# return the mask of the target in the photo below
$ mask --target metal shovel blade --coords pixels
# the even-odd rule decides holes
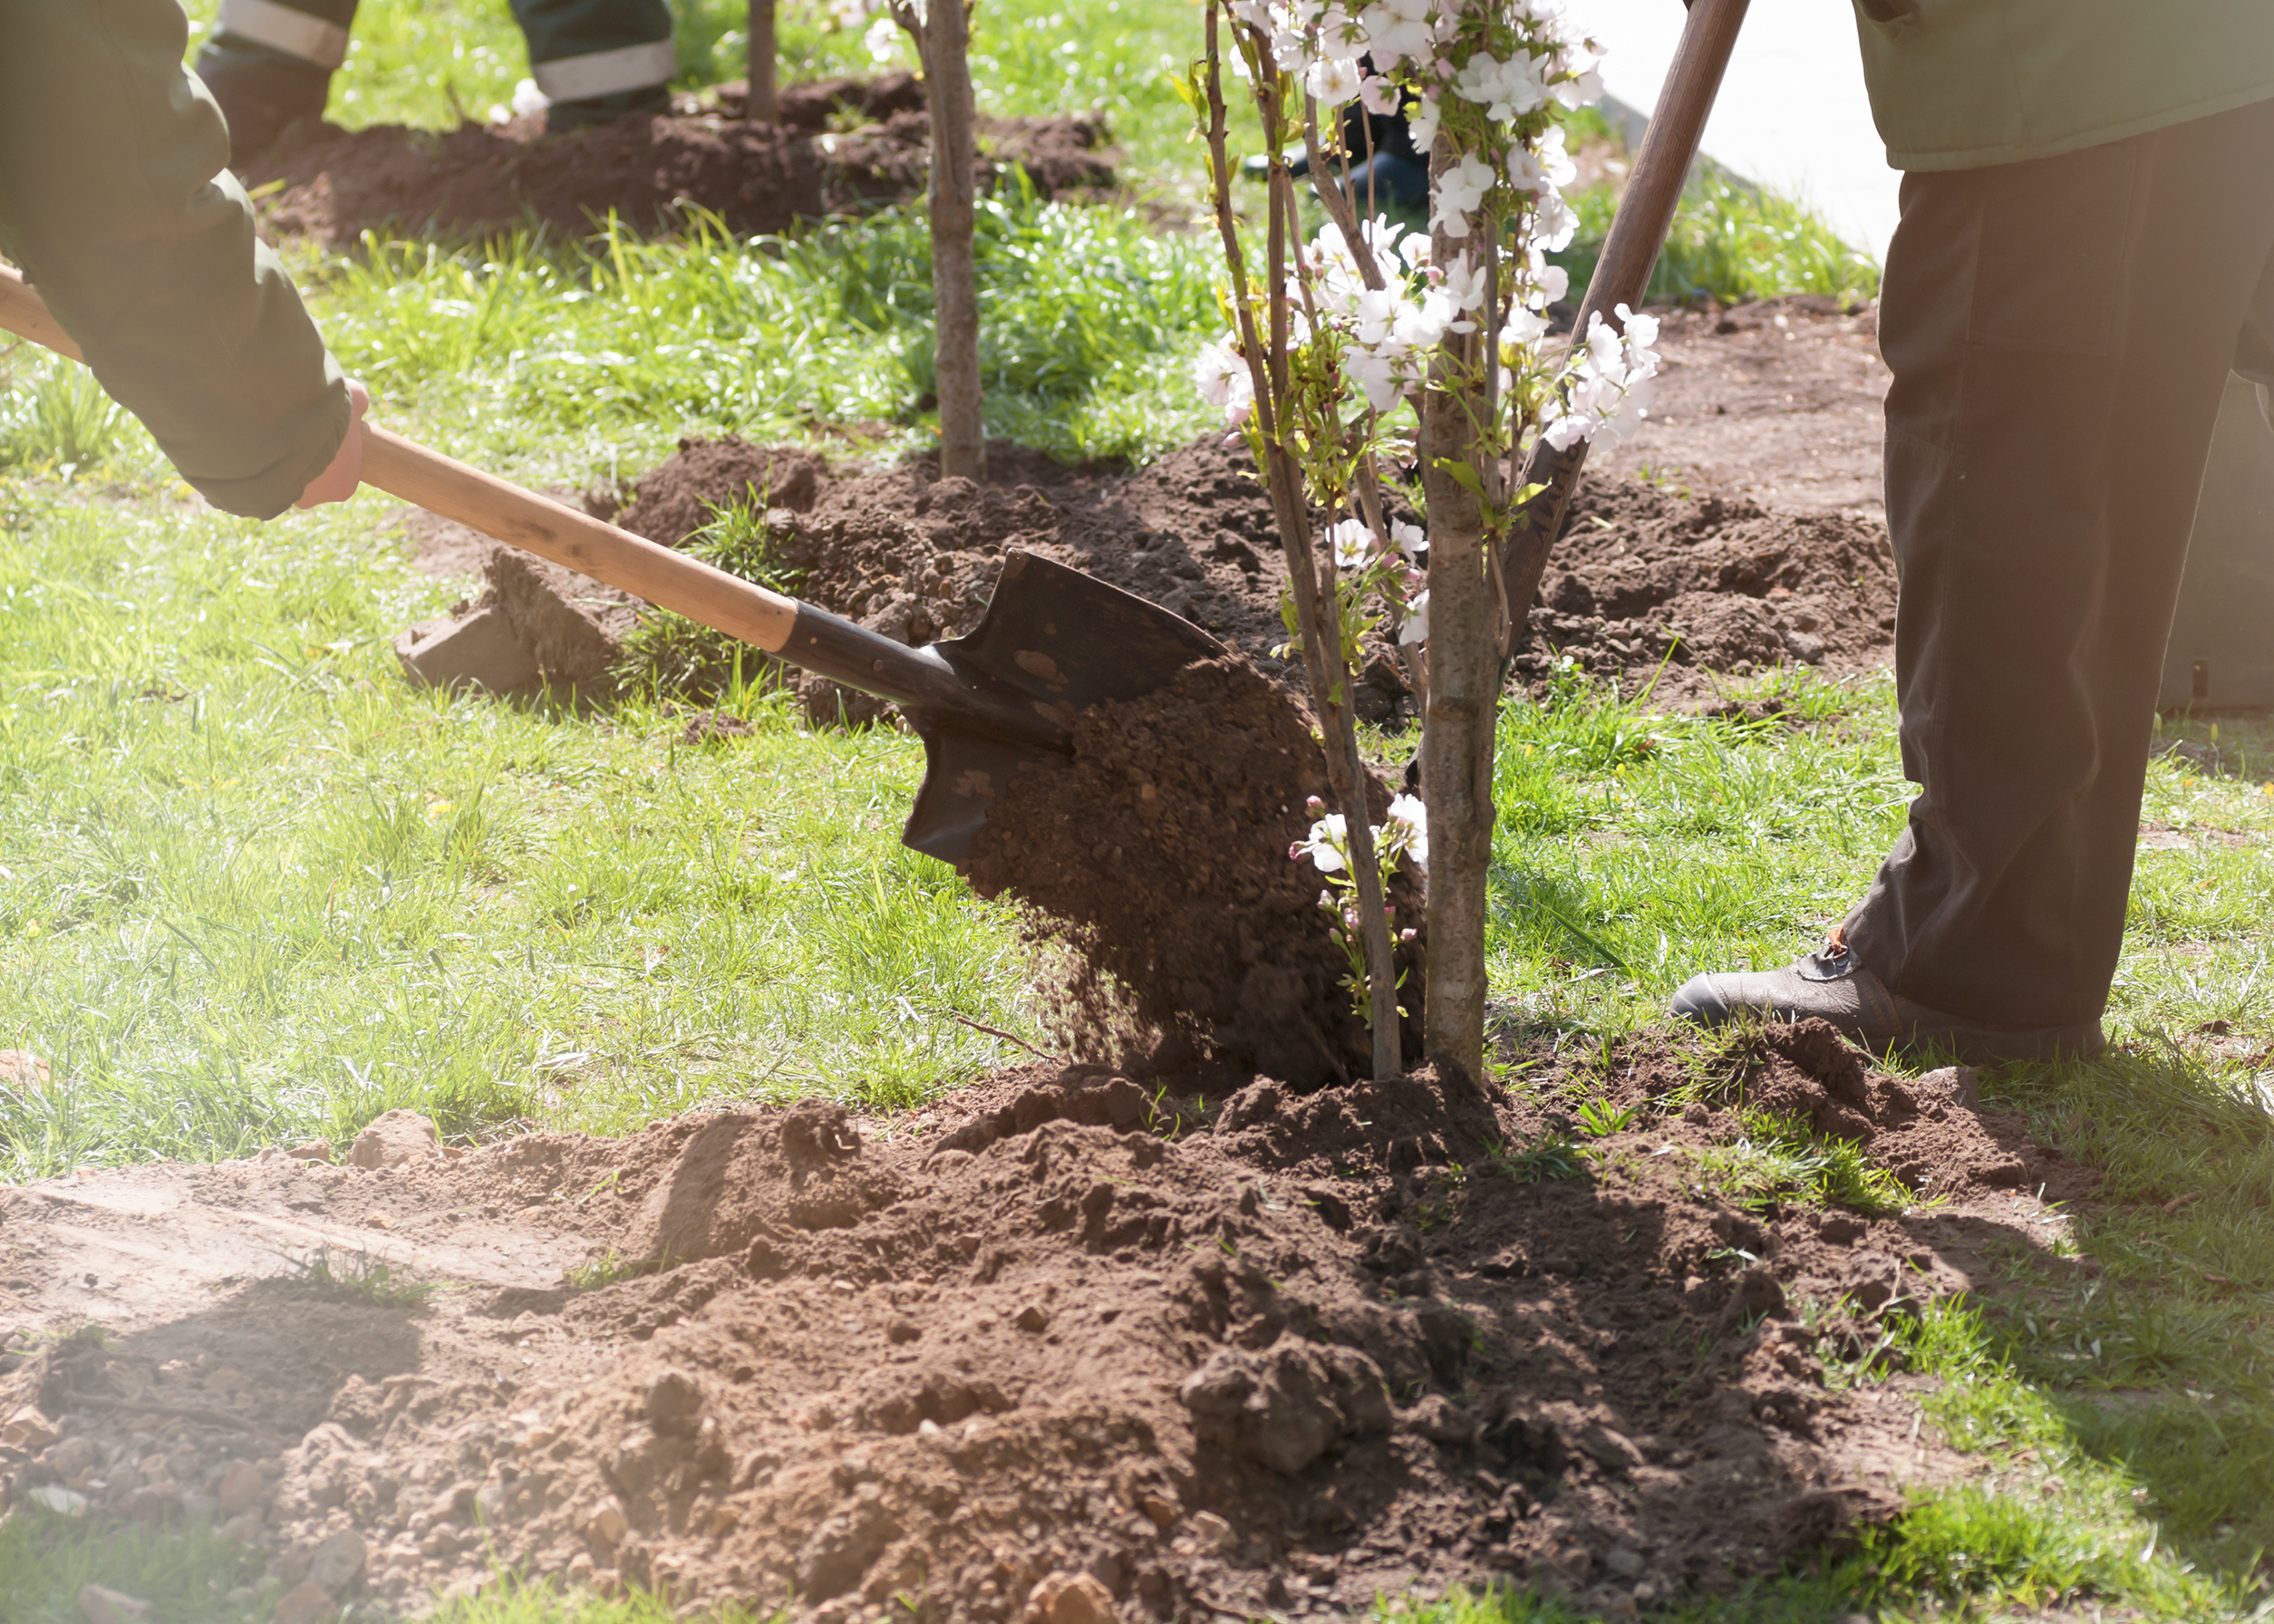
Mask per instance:
[[[1031,554],[1011,551],[979,627],[966,636],[929,645],[971,691],[1014,696],[1031,709],[1040,726],[1026,738],[973,720],[947,706],[902,705],[926,747],[927,770],[902,838],[906,846],[954,865],[962,865],[993,802],[1021,767],[1063,765],[1069,751],[1046,738],[1063,738],[1078,713],[1096,704],[1138,698],[1165,685],[1187,665],[1227,652],[1214,638],[1164,608],[1089,575]]]

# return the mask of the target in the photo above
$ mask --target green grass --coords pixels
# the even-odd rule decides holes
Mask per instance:
[[[1650,304],[1698,303],[1708,299],[1726,305],[1794,293],[1824,295],[1852,304],[1877,296],[1880,269],[1871,256],[1843,242],[1820,216],[1800,202],[1702,170],[1686,188],[1644,297]],[[1581,224],[1570,247],[1553,257],[1570,273],[1574,299],[1593,272],[1614,211],[1615,198],[1606,184],[1574,192],[1572,200]]]
[[[0,1100],[0,1176],[24,1178],[83,1162],[227,1155],[323,1134],[338,1140],[391,1105],[418,1105],[460,1139],[534,1120],[612,1131],[710,1100],[826,1090],[878,1104],[913,1100],[1011,1052],[951,1020],[951,1010],[1016,1030],[1021,982],[1002,914],[895,839],[922,767],[921,745],[892,732],[807,736],[759,694],[734,695],[759,730],[734,750],[682,746],[677,718],[634,701],[601,720],[411,691],[395,669],[387,637],[460,589],[409,577],[373,524],[387,506],[369,493],[346,510],[259,527],[154,498],[133,503],[24,498],[0,547],[0,975],[10,989],[0,1043],[46,1053],[72,1087]]]
[[[1855,1143],[1813,1135],[1805,1125],[1766,1112],[1742,1113],[1744,1132],[1735,1140],[1700,1153],[1700,1167],[1708,1181],[1735,1204],[1777,1216],[1795,1204],[1819,1207],[1837,1205],[1874,1216],[1896,1214],[1911,1204],[1907,1194],[1886,1171],[1870,1164]]]
[[[328,1247],[320,1246],[309,1256],[289,1259],[301,1271],[293,1281],[309,1290],[333,1298],[376,1306],[415,1309],[425,1305],[441,1288],[439,1282],[407,1281],[384,1261],[362,1252],[334,1259]]]
[[[524,236],[482,250],[449,250],[411,240],[373,246],[364,256],[305,261],[320,322],[343,364],[370,385],[379,410],[477,460],[534,478],[583,481],[631,476],[661,459],[686,434],[807,440],[846,453],[873,453],[928,443],[934,436],[918,404],[933,389],[928,237],[918,207],[824,225],[797,237],[738,240],[699,221],[686,237],[647,243],[610,236],[589,245],[537,243]],[[982,286],[982,362],[988,431],[1068,457],[1147,457],[1192,438],[1211,417],[1189,386],[1187,358],[1215,329],[1209,254],[1199,239],[1157,237],[1137,212],[1045,203],[1015,189],[982,201],[976,249]]]
[[[86,1624],[78,1599],[81,1587],[92,1581],[150,1604],[148,1624],[267,1624],[282,1587],[263,1573],[263,1559],[207,1531],[92,1524],[33,1511],[0,1522],[0,1598],[7,1624]],[[441,1601],[427,1617],[431,1624],[667,1624],[689,1617],[664,1598],[637,1593],[610,1599],[586,1591],[565,1593],[547,1582],[507,1580],[478,1597]],[[769,1616],[731,1605],[702,1614],[703,1624],[769,1624]]]

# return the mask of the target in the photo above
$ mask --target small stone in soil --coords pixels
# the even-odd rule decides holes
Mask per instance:
[[[348,1159],[353,1165],[368,1169],[392,1168],[410,1164],[441,1161],[442,1155],[438,1132],[433,1122],[418,1113],[400,1108],[383,1114],[365,1127],[350,1148]]]
[[[344,1594],[362,1579],[367,1558],[367,1546],[361,1534],[351,1529],[334,1533],[317,1545],[311,1555],[308,1580],[334,1597]]]

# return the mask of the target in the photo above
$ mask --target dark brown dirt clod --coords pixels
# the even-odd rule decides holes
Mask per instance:
[[[1155,695],[1091,709],[1075,723],[1076,759],[1062,769],[1022,771],[993,806],[975,841],[965,875],[982,896],[1013,893],[1026,906],[1030,934],[1066,947],[1053,1020],[1063,1043],[1083,1056],[1175,1038],[1199,1041],[1229,1064],[1307,1087],[1362,1073],[1368,1065],[1368,1038],[1341,985],[1350,970],[1319,902],[1325,882],[1311,863],[1287,855],[1312,823],[1305,800],[1325,790],[1324,760],[1306,714],[1285,690],[1235,655],[1194,665]],[[1392,893],[1398,924],[1420,924],[1419,890],[1402,874]],[[1409,954],[1403,1007],[1419,1015],[1420,972]],[[1389,793],[1375,783],[1376,820],[1387,811]]]

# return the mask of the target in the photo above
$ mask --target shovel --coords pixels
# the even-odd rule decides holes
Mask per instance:
[[[902,837],[906,846],[952,864],[962,864],[994,799],[1020,767],[1069,759],[1072,720],[1086,707],[1140,697],[1164,685],[1185,666],[1226,652],[1213,637],[1168,611],[1089,575],[1029,553],[1010,550],[982,621],[971,634],[915,649],[676,552],[366,423],[362,480],[421,508],[727,633],[812,672],[895,703],[925,744],[927,769]],[[0,266],[0,327],[78,361],[81,353],[20,275]]]

